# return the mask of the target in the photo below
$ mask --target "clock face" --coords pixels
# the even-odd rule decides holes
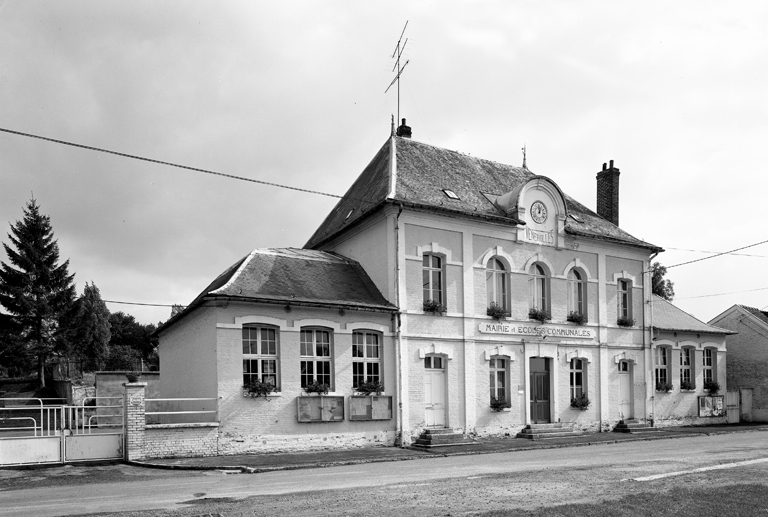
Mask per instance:
[[[540,224],[545,222],[547,218],[547,209],[545,205],[539,201],[535,201],[531,206],[531,217],[535,222]]]

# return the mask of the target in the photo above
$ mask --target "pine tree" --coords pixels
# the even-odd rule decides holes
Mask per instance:
[[[40,213],[36,200],[32,199],[24,210],[24,218],[12,226],[8,236],[13,247],[3,243],[10,265],[0,261],[0,303],[9,313],[18,327],[20,340],[37,360],[37,373],[40,384],[45,385],[44,370],[47,357],[53,348],[61,317],[72,303],[75,293],[73,282],[74,275],[68,275],[69,260],[59,265],[59,250],[57,242],[54,238],[49,216]]]
[[[71,350],[75,357],[98,369],[103,368],[109,355],[110,329],[110,314],[100,295],[98,288],[92,282],[90,285],[86,282],[83,294],[75,302],[75,318],[70,322],[71,328],[70,332],[72,343]]]

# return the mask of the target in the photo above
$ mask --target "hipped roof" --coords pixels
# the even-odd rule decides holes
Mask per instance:
[[[533,178],[535,174],[526,168],[507,165],[418,142],[407,138],[391,136],[305,245],[305,248],[316,248],[368,216],[386,203],[400,203],[408,207],[474,218],[480,218],[515,225],[524,223],[507,215],[493,203],[496,198],[513,190]],[[654,251],[663,251],[659,247],[636,238],[598,215],[569,196],[564,195],[569,216],[565,231],[570,234],[639,247]],[[453,191],[460,199],[450,199],[444,192],[444,188]]]
[[[158,332],[179,320],[207,300],[226,299],[235,301],[271,303],[390,312],[398,309],[385,299],[360,264],[354,261],[330,252],[290,248],[273,248],[269,249],[257,249],[228,268],[200,293],[190,305],[159,328]]]
[[[713,326],[703,322],[672,304],[672,303],[656,295],[653,295],[652,304],[652,320],[653,328],[659,330],[719,334],[735,334],[732,331],[718,327]]]

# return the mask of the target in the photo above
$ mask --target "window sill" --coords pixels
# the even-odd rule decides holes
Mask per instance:
[[[336,396],[337,397],[341,397],[345,395],[342,393],[329,391],[328,393],[309,393],[303,392],[298,396],[303,397],[315,397],[319,396],[328,397]]]
[[[388,396],[386,392],[382,391],[381,393],[377,393],[363,394],[354,393],[350,396],[355,397],[361,397],[359,398],[367,397],[384,396]]]
[[[696,389],[681,389],[680,391],[683,393],[695,393],[696,391]]]
[[[255,396],[250,394],[249,392],[243,391],[242,394],[243,398],[266,398],[281,397],[282,393],[281,392],[277,392],[269,393],[269,394],[257,397]]]

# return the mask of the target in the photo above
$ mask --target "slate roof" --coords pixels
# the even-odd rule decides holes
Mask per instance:
[[[406,206],[468,217],[488,219],[513,225],[524,224],[508,216],[493,203],[496,198],[513,190],[536,176],[531,170],[470,156],[401,137],[392,136],[384,145],[306,244],[304,248],[316,248],[332,237],[365,218],[384,204],[399,202]],[[565,195],[568,216],[566,233],[640,247],[655,251],[663,251],[659,247],[636,238],[604,219],[569,196]],[[454,200],[446,196],[442,189],[451,189],[460,199]],[[396,167],[393,175],[391,169],[393,145]],[[391,194],[394,180],[394,195]]]
[[[693,316],[682,310],[663,298],[653,294],[652,312],[652,317],[653,327],[658,330],[679,331],[684,331],[719,334],[735,334],[732,331],[710,325],[699,320]]]
[[[380,292],[359,263],[331,252],[289,248],[257,249],[228,268],[203,290],[187,308],[167,321],[157,331],[167,328],[207,300],[224,299],[230,300],[316,306],[390,312],[398,310]]]
[[[757,318],[767,326],[768,326],[768,312],[759,310],[759,309],[753,307],[742,305],[737,306],[748,312]]]

